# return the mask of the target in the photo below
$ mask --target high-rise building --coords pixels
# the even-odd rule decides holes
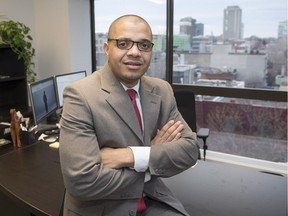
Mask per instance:
[[[196,27],[195,36],[204,36],[204,24],[202,23],[196,23]]]
[[[180,19],[180,34],[189,35],[192,37],[195,36],[196,30],[196,19],[194,19],[191,17],[187,17]]]
[[[238,6],[228,6],[224,11],[223,30],[223,38],[224,42],[230,41],[241,40],[243,36],[242,14],[242,9]]]
[[[181,19],[180,20],[180,34],[183,35],[189,35],[191,38],[195,36],[203,36],[204,34],[204,24],[202,23],[196,23],[196,19],[194,19],[191,17],[186,17]]]
[[[279,38],[283,38],[287,37],[287,20],[285,21],[279,22],[278,29],[278,38],[281,39]]]

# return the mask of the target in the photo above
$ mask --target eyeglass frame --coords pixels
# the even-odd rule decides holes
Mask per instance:
[[[138,50],[144,52],[151,52],[153,48],[154,44],[155,43],[153,43],[149,40],[145,39],[141,41],[134,41],[130,39],[126,38],[122,38],[116,39],[112,38],[108,38],[107,40],[108,42],[111,41],[116,41],[116,46],[121,50],[130,50],[134,45],[136,43]],[[148,49],[150,50],[144,50],[140,48],[139,47],[139,43],[141,43],[142,42],[149,42],[151,44],[151,48]],[[119,47],[119,41],[125,41],[132,42],[132,43],[131,47],[127,48],[123,48]]]

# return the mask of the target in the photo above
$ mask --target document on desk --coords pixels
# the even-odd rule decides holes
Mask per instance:
[[[40,141],[49,142],[47,143],[52,143],[57,142],[58,138],[59,138],[58,135],[47,135],[43,133],[39,136],[38,140]]]
[[[59,142],[54,142],[50,144],[49,143],[49,147],[53,148],[57,148],[58,150],[59,146]]]

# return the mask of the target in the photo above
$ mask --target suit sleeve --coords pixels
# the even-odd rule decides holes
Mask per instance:
[[[179,140],[166,143],[162,144],[154,145],[151,148],[150,154],[149,169],[152,176],[165,177],[169,177],[178,174],[196,164],[198,157],[197,138],[196,134],[191,130],[181,115],[177,108],[176,102],[174,96],[173,91],[170,85],[166,82],[164,83],[168,84],[159,90],[159,95],[163,98],[162,101],[161,112],[159,117],[159,121],[164,125],[167,122],[172,119],[176,121],[180,121],[184,124],[184,128],[181,133],[181,137]]]
[[[73,196],[79,199],[84,200],[111,199],[123,199],[139,197],[142,193],[145,173],[138,173],[128,168],[118,169],[112,169],[105,167],[101,164],[100,151],[97,135],[94,123],[95,119],[89,103],[85,97],[85,93],[81,92],[80,88],[78,88],[73,85],[67,87],[64,91],[64,107],[61,120],[60,145],[60,162],[65,186],[68,192]],[[109,137],[109,133],[105,136]]]

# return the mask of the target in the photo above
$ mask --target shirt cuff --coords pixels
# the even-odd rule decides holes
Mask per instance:
[[[144,181],[145,183],[151,180],[151,176],[150,172],[146,172],[145,175]]]
[[[144,172],[148,169],[148,165],[150,156],[150,151],[151,147],[145,146],[130,146],[128,147],[132,150],[134,157],[134,168],[136,172]]]

